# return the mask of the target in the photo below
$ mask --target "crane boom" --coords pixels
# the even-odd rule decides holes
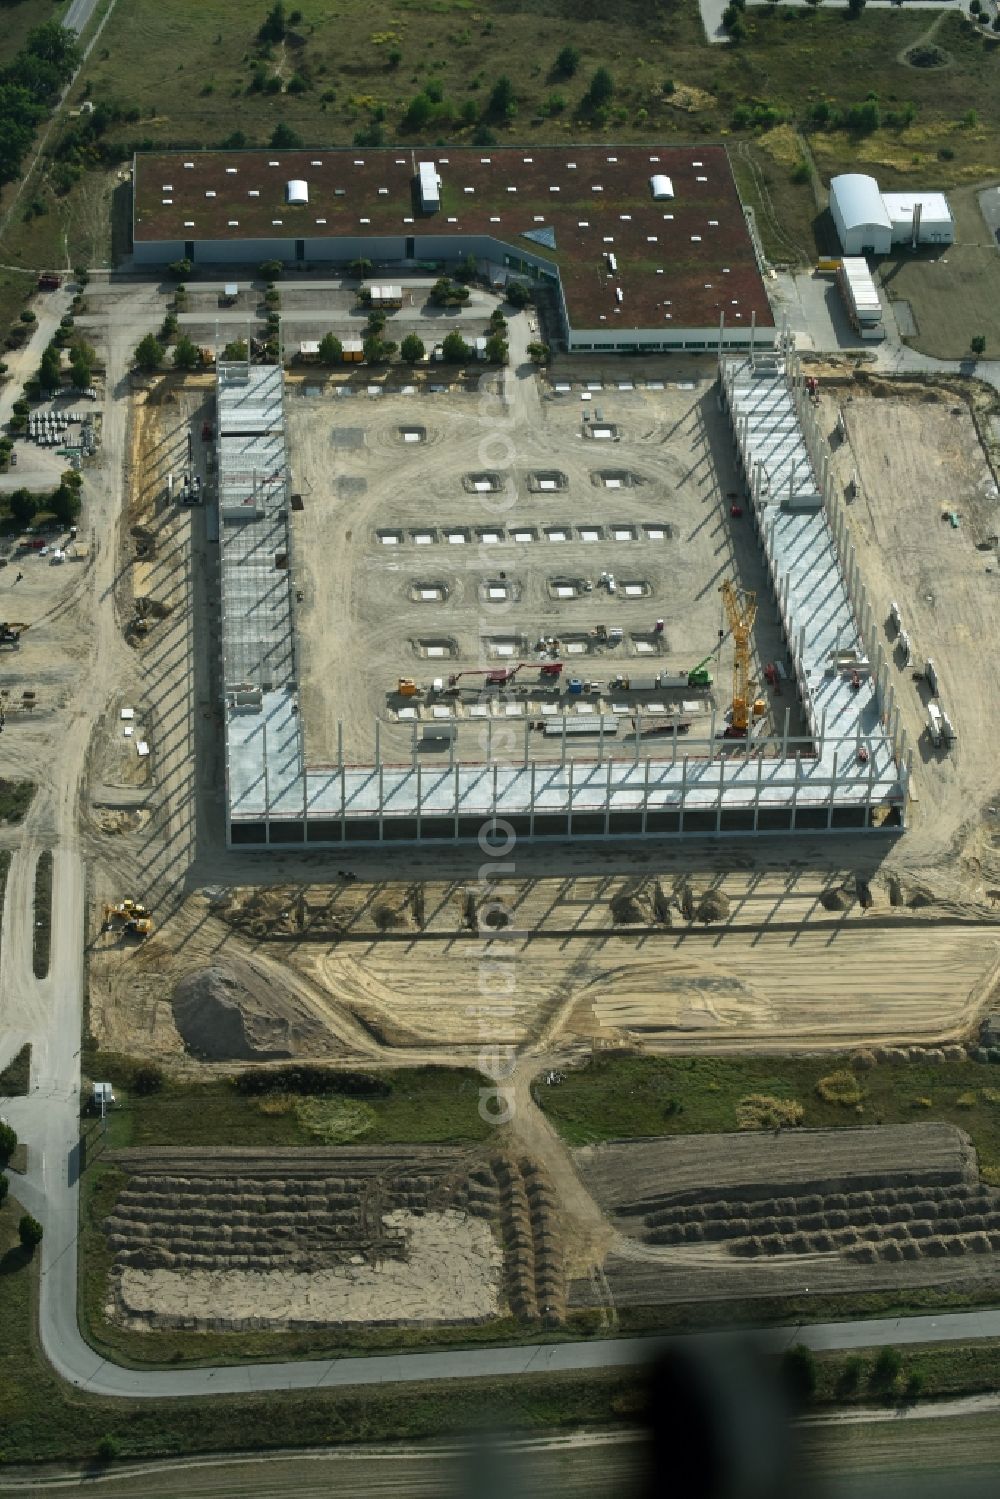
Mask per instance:
[[[749,672],[751,635],[757,612],[756,594],[751,591],[740,594],[731,581],[725,580],[720,587],[734,644],[733,688],[731,716],[731,727],[734,733],[746,733],[751,710],[749,698]]]

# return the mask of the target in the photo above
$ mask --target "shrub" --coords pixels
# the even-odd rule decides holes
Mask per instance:
[[[575,75],[579,67],[580,61],[580,54],[577,48],[566,44],[560,51],[555,62],[554,71],[557,76],[569,78]]]
[[[872,1374],[873,1383],[882,1388],[887,1388],[893,1385],[898,1377],[902,1367],[902,1358],[897,1348],[886,1346],[879,1351],[874,1364]]]
[[[857,1355],[853,1355],[845,1361],[838,1383],[838,1391],[845,1394],[857,1391],[860,1385],[864,1364],[863,1359]]]
[[[231,341],[224,346],[222,357],[224,361],[242,362],[248,358],[248,345],[246,340],[237,339]]]
[[[0,1165],[6,1165],[15,1151],[18,1144],[18,1137],[14,1128],[4,1121],[0,1121]]]
[[[302,137],[286,123],[282,122],[277,125],[272,133],[269,143],[273,149],[285,149],[289,150],[300,149],[303,145]]]
[[[804,1116],[804,1109],[801,1103],[794,1099],[783,1099],[761,1094],[753,1094],[740,1099],[736,1105],[736,1127],[741,1130],[770,1129],[795,1126],[801,1123]]]
[[[855,1106],[863,1100],[864,1093],[858,1078],[848,1069],[841,1069],[818,1079],[816,1086],[817,1093],[826,1102],[846,1106]]]
[[[176,280],[182,280],[193,271],[193,263],[189,258],[185,257],[183,259],[170,263],[167,268],[170,275]]]
[[[30,310],[26,309],[20,313],[20,321],[26,325],[33,325],[37,320],[35,313]]]
[[[164,1077],[161,1069],[154,1065],[148,1064],[136,1069],[132,1081],[132,1089],[140,1096],[150,1096],[161,1091],[164,1083]]]
[[[271,1093],[288,1093],[300,1095],[342,1094],[361,1097],[388,1097],[393,1088],[385,1078],[366,1073],[342,1071],[306,1064],[297,1064],[265,1072],[246,1072],[238,1074],[232,1080],[234,1088],[240,1093],[250,1096]]]
[[[43,1227],[36,1219],[29,1214],[23,1214],[19,1221],[18,1230],[20,1242],[24,1249],[30,1252],[41,1242],[43,1235]]]

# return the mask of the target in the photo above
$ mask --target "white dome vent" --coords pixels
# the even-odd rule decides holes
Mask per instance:
[[[301,179],[289,180],[286,186],[286,201],[291,206],[300,206],[307,205],[309,201],[308,183]]]
[[[653,200],[669,200],[674,198],[674,189],[670,177],[662,174],[653,174],[648,181]]]

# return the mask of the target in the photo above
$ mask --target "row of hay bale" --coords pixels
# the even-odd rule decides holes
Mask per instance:
[[[542,1169],[528,1158],[514,1160],[499,1156],[494,1167],[499,1187],[501,1232],[504,1244],[508,1302],[515,1315],[525,1320],[541,1319],[546,1325],[558,1325],[565,1319],[566,1285],[556,1196]]]
[[[957,1200],[978,1199],[1000,1202],[1000,1192],[977,1182],[968,1182],[956,1170],[913,1181],[908,1173],[894,1178],[884,1178],[850,1188],[842,1181],[824,1184],[813,1181],[787,1186],[783,1191],[772,1186],[740,1184],[732,1198],[724,1196],[718,1187],[692,1188],[670,1194],[656,1201],[622,1205],[617,1211],[624,1216],[640,1216],[649,1226],[661,1226],[670,1222],[685,1221],[703,1211],[706,1217],[770,1217],[822,1211],[927,1200],[939,1200],[950,1195]]]
[[[514,1314],[523,1320],[533,1320],[539,1316],[535,1280],[534,1235],[532,1231],[530,1209],[526,1186],[519,1164],[506,1157],[499,1157],[493,1165],[499,1189],[500,1223],[503,1245],[508,1302]]]
[[[839,1252],[853,1257],[870,1258],[869,1249],[880,1255],[887,1244],[897,1246],[888,1257],[915,1259],[924,1254],[941,1253],[939,1249],[928,1249],[927,1245],[956,1244],[975,1247],[977,1252],[988,1253],[1000,1249],[1000,1231],[956,1232],[936,1233],[931,1224],[920,1224],[910,1228],[904,1225],[876,1226],[859,1229],[850,1227],[834,1231],[763,1236],[754,1234],[728,1242],[726,1247],[731,1254],[748,1257]]]
[[[787,1197],[762,1199],[757,1202],[719,1199],[707,1204],[692,1203],[679,1207],[657,1209],[646,1217],[644,1238],[650,1243],[667,1244],[690,1241],[693,1236],[687,1231],[695,1224],[713,1230],[705,1236],[715,1239],[738,1238],[750,1233],[761,1236],[782,1235],[800,1231],[810,1232],[856,1225],[907,1223],[919,1220],[947,1222],[950,1226],[944,1232],[961,1232],[1000,1227],[1000,1192],[978,1185],[960,1189],[950,1185],[931,1188],[911,1187],[829,1195],[808,1194],[798,1199]]]

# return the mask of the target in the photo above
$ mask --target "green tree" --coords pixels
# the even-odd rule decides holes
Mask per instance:
[[[815,1358],[810,1349],[800,1344],[785,1350],[782,1356],[782,1378],[787,1392],[794,1406],[801,1408],[808,1404],[815,1392],[817,1380]]]
[[[529,304],[532,298],[529,288],[519,281],[509,281],[505,289],[505,299],[513,308],[522,309]]]
[[[173,350],[173,362],[176,369],[183,371],[190,371],[198,365],[200,357],[198,347],[187,337],[185,336],[179,339]]]
[[[417,132],[425,128],[433,115],[433,104],[425,93],[419,93],[411,99],[403,115],[401,122],[401,128],[408,133]]]
[[[491,93],[488,107],[491,114],[499,118],[508,118],[513,114],[516,108],[516,98],[511,80],[507,75],[503,74],[497,80]]]
[[[81,509],[81,503],[78,490],[63,480],[50,497],[47,507],[62,526],[68,527],[78,520]]]
[[[280,274],[284,268],[282,261],[274,259],[260,263],[258,268],[260,275],[269,281]]]
[[[297,132],[284,122],[280,122],[272,133],[269,144],[274,149],[300,149],[303,145],[303,139]]]
[[[581,58],[578,49],[570,45],[566,45],[560,51],[555,61],[554,72],[556,76],[567,78],[574,76],[578,70]]]
[[[19,316],[22,323],[29,326],[33,325],[38,321],[35,313],[29,309],[24,309]]]
[[[107,1434],[102,1436],[97,1445],[96,1452],[97,1459],[102,1463],[108,1463],[114,1460],[120,1453],[120,1443],[113,1435]]]
[[[343,357],[343,347],[340,339],[335,336],[332,332],[328,332],[319,342],[319,360],[324,365],[330,367],[341,364]]]
[[[980,357],[985,353],[986,347],[986,339],[984,335],[980,334],[973,337],[970,342],[970,347],[971,351],[975,356]]]
[[[138,368],[144,372],[150,373],[159,368],[164,358],[164,347],[153,334],[147,334],[140,342],[135,350],[134,361]]]
[[[65,28],[56,21],[51,21],[34,28],[27,36],[23,51],[31,56],[54,66],[58,71],[61,82],[68,82],[81,60],[81,54],[74,33]]]
[[[873,1369],[873,1383],[880,1388],[886,1389],[892,1386],[899,1376],[902,1366],[902,1358],[897,1348],[887,1346],[881,1349],[875,1361]]]
[[[193,263],[190,258],[185,257],[180,260],[170,263],[167,268],[168,272],[175,280],[182,281],[193,269]]]
[[[486,339],[486,359],[493,364],[503,365],[507,363],[509,354],[508,342],[499,332],[495,332]]]
[[[527,345],[527,351],[529,356],[533,363],[540,366],[548,363],[550,358],[550,350],[548,345],[543,342],[532,342]]]
[[[244,362],[248,357],[248,345],[246,340],[236,339],[226,344],[223,350],[222,359],[226,362]]]
[[[281,0],[277,0],[261,25],[257,34],[258,40],[266,44],[277,43],[284,38],[286,30],[285,9]]]
[[[23,527],[28,526],[37,514],[38,504],[36,498],[27,489],[21,488],[10,494],[9,507],[12,515],[19,525]],[[0,1160],[4,1159],[3,1141],[2,1132],[9,1127],[0,1124]]]
[[[400,347],[400,354],[403,361],[413,364],[423,360],[426,352],[424,343],[417,334],[410,333],[403,338]]]
[[[596,70],[585,97],[585,105],[592,110],[597,110],[609,104],[614,92],[614,82],[611,74],[607,68],[601,67]]]
[[[455,278],[461,282],[467,282],[474,279],[478,269],[475,254],[468,253],[459,263],[454,272]]]
[[[442,342],[442,354],[445,361],[452,363],[464,363],[470,358],[472,351],[461,335],[456,329],[446,335]]]
[[[367,319],[367,331],[369,335],[380,335],[383,331],[386,325],[386,313],[380,308],[369,312]]]
[[[858,19],[864,11],[867,0],[848,0],[848,10],[849,14],[852,19]]]
[[[14,1128],[4,1121],[0,1120],[0,1165],[6,1165],[14,1153],[18,1144],[18,1137]],[[20,495],[27,494],[27,491],[20,490],[11,495],[11,509],[14,509],[13,501]]]
[[[70,360],[72,383],[75,389],[84,390],[92,384],[93,376],[93,365],[96,358],[95,350],[82,339],[78,339],[71,347]]]
[[[8,1195],[10,1184],[9,1177],[5,1174],[0,1174],[0,1207],[2,1207]]]
[[[41,1242],[43,1235],[42,1225],[33,1217],[29,1214],[23,1214],[19,1221],[18,1228],[19,1238],[23,1248],[30,1252]]]
[[[379,335],[372,335],[363,340],[363,352],[365,361],[374,365],[388,362],[398,346],[392,341],[383,340]]]
[[[61,364],[60,351],[51,343],[43,352],[37,377],[39,384],[43,390],[50,392],[58,388],[61,383]]]

